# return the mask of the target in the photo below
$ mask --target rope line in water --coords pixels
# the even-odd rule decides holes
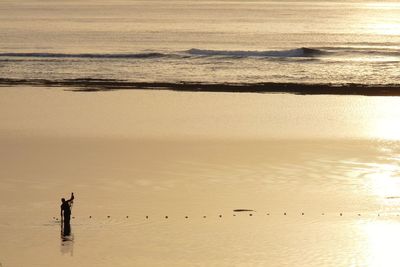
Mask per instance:
[[[297,213],[293,213],[289,214],[287,211],[282,213],[262,213],[261,215],[271,216],[274,215],[278,215],[289,216],[293,214],[297,216],[306,216],[306,212]],[[341,217],[350,216],[354,216],[361,217],[364,215],[361,213],[346,213],[348,214],[342,212],[338,213],[329,213],[329,214]],[[235,217],[240,214],[244,215],[245,214],[250,217],[253,217],[254,213],[241,211],[239,212],[234,212],[231,216]],[[204,219],[209,218],[205,215],[200,217],[194,216],[191,217],[187,215],[183,215],[179,216],[175,216],[174,218],[182,218],[186,219],[195,218],[202,218]],[[95,218],[94,216],[91,215],[80,218],[97,219],[110,219],[112,218],[111,214],[103,217],[99,217]],[[152,218],[158,218],[163,217],[164,219],[168,219],[171,217],[167,215],[163,216],[151,216],[147,215],[142,218],[148,220]],[[375,216],[380,217],[382,213],[364,213],[365,216]],[[400,214],[388,214],[383,213],[382,215],[386,217],[399,217]],[[312,213],[313,216],[326,216],[326,213],[322,213],[318,214]],[[218,218],[222,218],[224,214],[219,214],[215,216]],[[127,215],[123,217],[128,220],[131,216]],[[61,220],[57,217],[53,217],[53,220]],[[71,219],[77,219],[74,215]]]

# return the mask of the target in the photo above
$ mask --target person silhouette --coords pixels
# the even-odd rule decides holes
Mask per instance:
[[[62,203],[61,208],[61,213],[62,231],[62,235],[65,236],[69,236],[71,233],[71,227],[70,223],[71,213],[71,207],[73,203],[74,198],[74,194],[72,193],[71,192],[71,197],[69,200],[65,200],[64,198],[61,199]]]

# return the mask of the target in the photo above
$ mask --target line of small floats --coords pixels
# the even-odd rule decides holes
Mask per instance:
[[[252,217],[256,212],[255,210],[243,209],[234,209],[233,212],[232,216],[238,216],[235,214],[242,213],[247,213],[248,216]],[[288,212],[284,212],[282,213],[264,213],[268,216],[277,214],[281,214],[284,216],[288,216],[289,214]],[[399,218],[400,214],[384,214],[385,217],[390,216],[395,216]],[[335,213],[333,214],[337,214],[342,217],[346,214],[342,212],[340,213]],[[305,216],[307,214],[304,212],[300,212],[302,213],[297,213],[301,215],[301,216]],[[150,215],[145,215],[147,216],[144,216],[145,219],[150,219]],[[375,213],[377,214],[372,214],[380,217],[382,213]],[[93,219],[95,217],[90,215],[86,218]],[[220,214],[216,217],[222,218],[224,214]],[[361,217],[362,215],[361,213],[357,213],[356,216]],[[205,219],[208,217],[204,214],[201,218]],[[104,218],[110,219],[111,217],[112,216],[108,215]],[[325,216],[327,214],[325,213],[320,213],[321,216]],[[167,215],[163,218],[168,219],[171,217]],[[187,215],[183,217],[186,219],[191,218]],[[52,218],[57,221],[59,220],[59,218],[55,217]],[[129,219],[129,215],[125,216],[126,219]],[[73,216],[70,218],[74,219],[77,217]],[[350,214],[354,215],[354,213],[347,213]],[[368,213],[369,216],[371,216],[371,213]]]

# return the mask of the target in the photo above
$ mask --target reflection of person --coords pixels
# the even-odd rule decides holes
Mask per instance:
[[[68,239],[66,239],[62,238],[60,247],[60,251],[62,255],[66,255],[69,254],[72,258],[73,254],[74,246],[74,242],[65,242],[70,240]]]
[[[64,198],[61,199],[62,203],[61,208],[61,217],[63,224],[63,235],[66,236],[70,235],[71,231],[70,221],[71,213],[71,206],[73,202],[74,198],[74,195],[75,194],[71,193],[71,197],[69,200],[65,200]]]

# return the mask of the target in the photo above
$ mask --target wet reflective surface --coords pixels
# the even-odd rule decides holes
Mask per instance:
[[[395,250],[398,246],[400,190],[399,172],[400,148],[397,133],[398,98],[230,94],[208,94],[137,91],[86,94],[69,92],[56,89],[4,88],[1,93],[1,133],[0,207],[2,214],[0,221],[2,262],[4,266],[27,265],[46,265],[56,261],[62,266],[150,265],[251,266],[257,265],[288,266],[397,266],[400,260]],[[53,219],[59,212],[59,197],[65,195],[64,188],[68,188],[76,194],[72,213],[73,241],[60,241],[60,220]],[[255,211],[236,213],[233,209],[250,209]]]

